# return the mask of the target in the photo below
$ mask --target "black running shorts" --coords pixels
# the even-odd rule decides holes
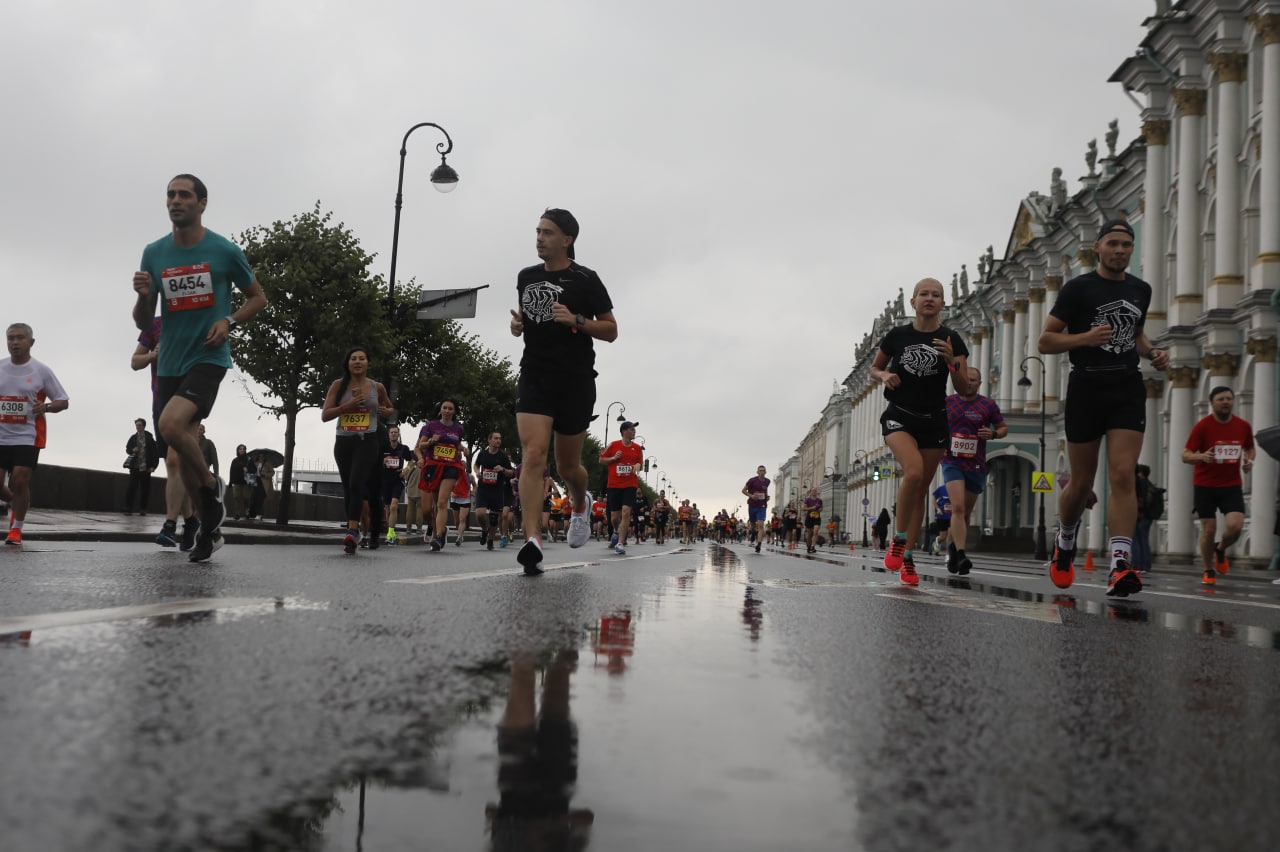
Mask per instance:
[[[528,413],[552,417],[554,433],[564,435],[577,435],[585,432],[592,418],[596,394],[594,373],[586,375],[543,375],[522,371],[518,383],[515,409],[517,413]]]
[[[886,436],[898,432],[904,432],[912,436],[920,449],[946,449],[949,439],[949,427],[945,408],[929,413],[921,413],[905,409],[891,402],[881,416],[882,435]]]
[[[633,487],[626,488],[609,488],[607,495],[608,512],[619,512],[625,507],[633,507],[636,501],[636,493],[637,489]]]
[[[1139,371],[1093,372],[1073,370],[1069,376],[1065,406],[1065,434],[1070,443],[1089,443],[1099,440],[1111,429],[1124,429],[1145,433],[1146,389]]]
[[[18,467],[33,469],[37,467],[40,449],[32,445],[5,445],[0,447],[0,469],[11,472]]]
[[[1194,511],[1199,519],[1214,519],[1219,511],[1225,515],[1233,513],[1244,513],[1246,508],[1241,485],[1225,487],[1194,486],[1193,497]]]
[[[194,423],[204,420],[211,414],[218,392],[220,384],[226,372],[226,368],[211,364],[196,364],[183,376],[158,376],[157,381],[157,409],[162,412],[174,395],[188,400],[196,405],[196,414],[190,422]]]

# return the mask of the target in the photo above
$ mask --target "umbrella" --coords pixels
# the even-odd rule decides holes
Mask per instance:
[[[252,459],[256,458],[261,453],[263,457],[272,467],[278,467],[282,465],[284,461],[284,455],[276,450],[265,448],[260,448],[249,451],[248,455]]]

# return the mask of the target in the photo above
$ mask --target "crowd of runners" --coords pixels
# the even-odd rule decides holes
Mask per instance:
[[[595,402],[594,340],[613,342],[619,334],[611,299],[598,274],[574,259],[580,224],[566,209],[546,209],[538,219],[534,246],[540,262],[518,272],[509,332],[524,339],[515,407],[521,462],[514,465],[497,430],[476,451],[464,441],[464,402],[445,397],[411,442],[401,433],[387,389],[370,376],[369,351],[357,344],[348,351],[323,403],[320,419],[335,424],[334,456],[342,481],[346,519],[340,544],[347,553],[398,543],[399,505],[406,505],[405,535],[420,533],[432,552],[446,547],[451,520],[459,548],[473,510],[481,547],[491,550],[522,539],[516,558],[525,574],[542,573],[543,544],[562,540],[575,549],[595,538],[620,556],[631,543],[748,542],[759,553],[765,545],[814,551],[837,538],[834,521],[822,528],[822,501],[816,488],[771,513],[765,466],[743,484],[748,517],[722,509],[708,516],[687,498],[675,505],[662,490],[651,502],[639,485],[645,455],[631,420],[597,457],[607,472],[602,495],[592,497],[582,456]],[[1038,338],[1040,354],[1067,354],[1071,366],[1063,411],[1070,473],[1058,502],[1059,521],[1047,577],[1060,590],[1072,587],[1080,519],[1089,505],[1103,437],[1107,441],[1109,596],[1123,597],[1139,593],[1150,564],[1149,530],[1164,503],[1138,460],[1146,424],[1140,358],[1161,372],[1169,365],[1169,353],[1152,345],[1144,329],[1152,288],[1127,271],[1134,247],[1134,229],[1120,218],[1102,224],[1094,244],[1098,267],[1064,284]],[[201,224],[209,194],[200,179],[185,173],[169,181],[165,199],[172,231],[146,247],[134,278],[134,322],[142,332],[132,365],[153,367],[153,418],[171,484],[162,544],[181,542],[191,561],[206,561],[222,544],[224,484],[202,458],[198,430],[211,411],[231,359],[227,336],[266,307],[267,300],[241,249]],[[881,432],[901,471],[892,528],[880,533],[885,566],[909,586],[920,582],[915,563],[930,484],[940,469],[943,483],[932,495],[936,513],[926,546],[945,550],[947,571],[967,575],[974,566],[966,548],[973,508],[986,483],[986,442],[1005,437],[1008,428],[995,401],[977,393],[982,376],[967,364],[968,349],[958,333],[942,324],[945,291],[939,281],[926,277],[912,291],[913,320],[884,334],[870,368],[870,378],[885,388]],[[1213,586],[1230,567],[1229,553],[1242,531],[1245,510],[1242,474],[1251,468],[1256,452],[1251,425],[1233,413],[1234,391],[1221,385],[1210,392],[1211,413],[1193,426],[1181,459],[1194,467],[1194,509],[1201,526],[1202,583]],[[31,357],[33,329],[16,322],[7,328],[9,360],[0,365],[0,500],[10,508],[7,545],[19,545],[48,414],[68,409],[68,395],[50,368]],[[245,297],[232,311],[233,287]]]

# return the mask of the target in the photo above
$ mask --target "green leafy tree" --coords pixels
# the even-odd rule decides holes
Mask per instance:
[[[380,279],[368,273],[373,257],[365,253],[355,236],[341,223],[331,225],[332,213],[322,213],[318,202],[312,211],[243,232],[238,239],[267,297],[269,305],[252,321],[232,334],[232,355],[241,370],[268,391],[269,397],[262,399],[245,383],[253,403],[286,422],[283,477],[277,523],[288,524],[297,415],[304,410],[321,406],[330,383],[340,373],[342,356],[353,345],[367,346],[373,364],[382,363],[395,335],[382,298]]]

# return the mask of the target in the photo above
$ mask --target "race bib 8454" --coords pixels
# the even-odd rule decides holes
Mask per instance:
[[[162,282],[163,296],[170,311],[182,311],[203,309],[214,306],[213,284],[209,263],[200,263],[191,265],[166,268],[162,272]]]

